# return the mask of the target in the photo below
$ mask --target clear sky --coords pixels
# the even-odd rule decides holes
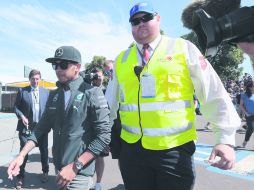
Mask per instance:
[[[8,76],[23,77],[23,71],[24,65],[41,70],[42,78],[55,81],[56,80],[55,73],[49,63],[45,62],[45,59],[54,55],[55,49],[63,45],[73,45],[81,51],[83,64],[90,62],[95,55],[104,56],[108,59],[114,59],[121,50],[126,49],[132,41],[131,28],[128,21],[130,8],[136,3],[141,1],[133,0],[39,0],[0,0],[0,76],[6,75]],[[161,16],[161,29],[168,35],[172,37],[177,37],[190,32],[188,29],[184,28],[181,19],[182,10],[193,1],[189,0],[150,0],[154,8]],[[242,5],[249,6],[254,5],[253,0],[242,0]]]

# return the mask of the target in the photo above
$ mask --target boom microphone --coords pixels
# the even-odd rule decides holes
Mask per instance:
[[[204,3],[206,2],[203,1],[198,1],[193,3],[188,6],[183,10],[181,18],[184,26],[185,27],[192,30],[195,28],[196,24],[195,22],[194,24],[192,18],[195,11],[199,9],[202,9],[204,7]]]

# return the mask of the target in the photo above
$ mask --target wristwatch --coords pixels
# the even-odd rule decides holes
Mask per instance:
[[[80,161],[77,159],[74,163],[75,166],[78,171],[80,171],[84,166],[84,164]]]

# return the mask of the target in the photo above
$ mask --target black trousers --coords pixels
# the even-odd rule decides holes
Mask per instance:
[[[126,190],[189,190],[193,189],[195,178],[194,164],[192,155],[195,151],[195,145],[193,141],[192,141],[181,146],[166,150],[157,151],[153,150],[147,150],[143,148],[140,141],[136,142],[138,143],[130,144],[122,141],[122,150],[120,154],[120,168]]]
[[[121,122],[120,118],[119,111],[117,111],[117,119],[114,120],[114,123],[111,129],[111,140],[109,146],[110,146],[110,150],[112,157],[112,159],[119,159],[120,155],[121,147],[121,136],[120,138],[121,130]]]
[[[43,173],[48,173],[49,171],[49,167],[48,150],[48,134],[44,134],[38,141],[38,148],[39,146],[41,160],[42,168]],[[19,132],[20,148],[21,151],[25,145],[27,141],[28,135],[22,132]],[[20,167],[20,172],[18,176],[16,177],[20,178],[24,178],[25,172],[25,168],[28,158],[28,154],[24,159],[24,161],[22,165]]]
[[[247,129],[246,133],[245,134],[245,141],[249,141],[250,138],[253,132],[254,128],[254,115],[250,115],[252,116],[246,117]]]

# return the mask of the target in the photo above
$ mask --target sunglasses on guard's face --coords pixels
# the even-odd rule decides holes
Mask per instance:
[[[140,24],[141,22],[145,23],[149,21],[154,19],[154,16],[156,16],[156,14],[145,14],[144,16],[131,19],[130,22],[132,26],[136,26]]]
[[[53,63],[52,64],[52,68],[55,70],[57,70],[58,66],[59,66],[61,70],[66,70],[67,69],[69,64],[75,64],[73,62],[65,61],[57,61]]]

